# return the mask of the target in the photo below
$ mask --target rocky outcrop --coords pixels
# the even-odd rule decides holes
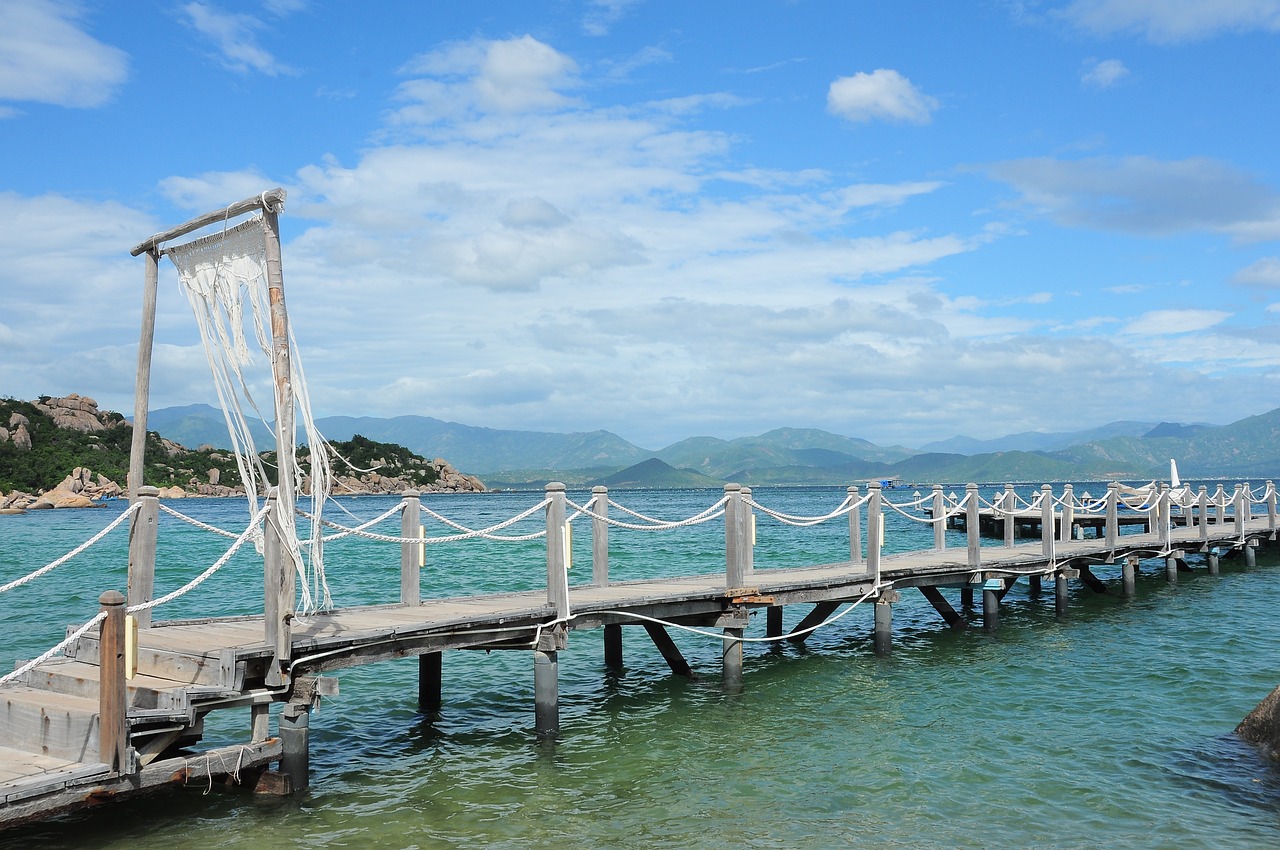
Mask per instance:
[[[27,429],[27,425],[24,423],[18,425],[16,429],[12,432],[11,438],[16,448],[25,451],[30,451],[32,447],[32,442],[31,437]]]
[[[377,471],[347,476],[336,476],[333,488],[334,495],[353,494],[398,494],[407,489],[416,489],[422,492],[483,492],[487,489],[480,479],[459,472],[446,461],[438,458],[428,464],[438,474],[436,483],[429,485],[418,485],[403,477],[393,474],[384,474]],[[309,480],[306,485],[309,489]]]
[[[78,467],[54,488],[32,499],[29,504],[15,506],[30,509],[89,507],[104,499],[119,497],[122,493],[121,486],[99,474],[96,479],[88,468]]]
[[[117,414],[105,414],[99,411],[97,402],[91,398],[73,393],[64,398],[43,398],[32,402],[35,407],[52,418],[56,425],[84,433],[100,431],[112,426],[119,421]]]

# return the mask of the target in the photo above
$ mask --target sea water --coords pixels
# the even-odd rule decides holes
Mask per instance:
[[[325,699],[311,721],[311,788],[290,798],[265,798],[207,785],[164,791],[0,835],[0,848],[40,848],[849,847],[1270,847],[1280,845],[1280,770],[1231,734],[1235,724],[1280,681],[1275,610],[1280,575],[1274,549],[1264,549],[1254,570],[1227,559],[1216,578],[1193,556],[1196,572],[1167,585],[1161,561],[1145,562],[1134,600],[1120,598],[1116,568],[1095,568],[1112,588],[1103,596],[1072,582],[1069,617],[1055,618],[1052,589],[1035,599],[1021,582],[1004,598],[999,632],[949,629],[917,592],[907,589],[894,611],[894,647],[887,658],[872,653],[869,605],[854,611],[803,643],[747,644],[743,690],[728,693],[719,685],[719,640],[673,633],[698,677],[674,677],[641,629],[626,629],[625,671],[605,670],[600,631],[573,633],[560,658],[561,735],[542,743],[533,734],[532,660],[527,652],[446,652],[441,717],[425,719],[416,706],[416,662],[400,660],[340,672],[340,696]],[[0,666],[35,655],[95,613],[100,591],[125,588],[127,535],[122,527],[92,549],[37,581],[0,596]],[[427,547],[423,598],[546,587],[543,542],[469,541]],[[610,530],[611,577],[622,579],[723,571],[723,521],[659,533]],[[62,555],[106,525],[125,505],[0,517],[0,584]],[[397,600],[399,546],[346,537],[325,546],[329,583],[337,606]],[[196,590],[156,612],[156,619],[261,611],[261,559],[248,547]],[[759,568],[799,566],[848,558],[848,526],[843,518],[800,530],[761,516],[754,558]],[[156,593],[179,587],[215,561],[232,541],[161,515]],[[540,493],[424,496],[424,505],[470,528],[491,525],[539,503]],[[666,520],[691,516],[719,499],[718,490],[612,493],[626,507]],[[756,501],[790,514],[823,515],[841,503],[843,489],[760,489]],[[170,506],[236,533],[250,518],[242,501],[187,499]],[[932,547],[931,528],[888,511],[886,552]],[[248,736],[248,711],[211,714],[206,741],[231,744]],[[396,498],[346,498],[327,515],[348,525],[381,514]],[[573,584],[590,581],[590,524],[575,524]],[[538,518],[499,533],[515,537],[538,529]],[[451,528],[427,517],[427,535],[450,534]],[[809,606],[791,606],[785,620],[793,626]],[[949,531],[947,546],[964,547],[964,534]],[[885,495],[901,503],[911,492],[893,489]],[[376,530],[399,534],[396,517]],[[747,635],[765,633],[757,615]]]

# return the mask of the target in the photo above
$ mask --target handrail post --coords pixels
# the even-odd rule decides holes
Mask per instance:
[[[873,582],[878,586],[880,582],[881,560],[881,552],[884,542],[884,522],[882,510],[882,486],[877,482],[869,484],[870,501],[868,502],[867,555],[868,572]]]
[[[940,550],[946,549],[946,519],[945,498],[942,484],[933,484],[932,489],[932,503],[934,548]]]
[[[280,533],[278,514],[283,508],[279,499],[279,488],[272,488],[267,495],[268,510],[264,519],[264,636],[266,645],[273,651],[273,659],[265,678],[266,685],[277,686],[286,684],[288,677],[286,669],[291,658],[291,626],[295,608],[295,570]]]
[[[1146,516],[1147,514],[1146,527],[1147,533],[1158,533],[1158,527],[1161,521],[1161,499],[1160,495],[1161,491],[1160,485],[1153,485],[1146,498],[1147,505]]]
[[[566,550],[566,498],[565,485],[560,482],[550,482],[544,487],[549,500],[546,511],[547,579],[548,603],[554,606],[557,618],[568,617],[569,611],[567,568],[569,554]]]
[[[1199,485],[1197,497],[1199,519],[1199,534],[1202,545],[1207,545],[1208,535],[1208,494],[1206,485]]]
[[[101,611],[107,614],[100,627],[99,647],[100,651],[99,722],[99,761],[107,765],[112,772],[118,774],[128,772],[128,741],[127,694],[125,676],[125,596],[118,591],[110,590],[101,594],[99,599]]]
[[[609,507],[607,486],[594,486],[593,491],[592,511],[594,515],[592,522],[593,585],[601,587],[609,585],[609,568],[608,515]]]
[[[1118,544],[1118,524],[1119,482],[1111,482],[1107,485],[1105,531],[1105,542],[1108,549],[1114,550]]]
[[[1172,521],[1172,511],[1170,486],[1162,483],[1158,492],[1155,512],[1158,523],[1158,536],[1162,549],[1168,549],[1170,542],[1170,528]]]
[[[1266,481],[1266,499],[1268,522],[1268,530],[1273,536],[1277,529],[1277,497],[1275,484],[1273,480]]]
[[[1014,520],[1016,497],[1013,483],[1006,483],[1002,503],[1002,508],[1004,516],[1004,545],[1009,548],[1014,546],[1015,529]]]
[[[980,511],[978,489],[977,483],[967,483],[966,488],[966,525],[967,547],[967,562],[970,569],[977,570],[981,565],[980,551],[981,547],[980,532]]]
[[[1226,505],[1227,501],[1223,485],[1219,483],[1212,498],[1214,509],[1215,522],[1220,525],[1226,522]]]
[[[1058,537],[1059,541],[1066,542],[1073,539],[1074,517],[1074,505],[1075,499],[1073,485],[1067,482],[1064,486],[1062,501],[1061,517]]]
[[[1046,558],[1052,557],[1053,552],[1055,512],[1052,488],[1050,484],[1043,484],[1041,488],[1041,519],[1042,555]]]
[[[739,532],[742,543],[740,548],[743,558],[743,575],[744,581],[750,579],[754,570],[754,550],[756,535],[754,511],[750,504],[752,490],[748,487],[742,487],[740,491],[742,501],[739,514]]]
[[[1247,513],[1250,509],[1245,499],[1244,484],[1236,484],[1233,495],[1235,532],[1239,539],[1243,542],[1245,534],[1245,518]]]
[[[739,515],[741,511],[741,485],[734,483],[724,485],[724,491],[727,498],[724,515],[725,529],[726,589],[741,588],[745,583],[744,558],[741,552],[742,540],[739,529]]]
[[[151,486],[137,487],[138,511],[131,517],[129,529],[129,550],[127,591],[129,608],[152,601],[153,596],[159,513],[158,488]],[[134,616],[139,629],[150,628],[152,618],[151,608],[139,610]]]
[[[861,515],[861,507],[854,507],[849,511],[848,518],[850,554],[850,560],[853,565],[864,563],[862,552]],[[859,498],[859,489],[855,486],[848,486],[847,492],[850,502],[856,504]]]
[[[420,538],[422,534],[420,490],[408,489],[402,493],[403,505],[401,516],[401,552],[400,601],[405,606],[418,606],[421,601],[421,560],[419,556],[422,544],[406,541]]]

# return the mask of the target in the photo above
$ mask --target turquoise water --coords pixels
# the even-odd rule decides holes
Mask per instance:
[[[951,631],[914,590],[895,609],[894,653],[881,659],[870,652],[870,611],[858,610],[798,646],[747,645],[744,689],[731,695],[719,687],[718,642],[683,633],[675,637],[700,678],[674,678],[641,630],[626,630],[626,670],[620,676],[604,670],[599,632],[574,633],[560,663],[561,737],[541,744],[532,735],[532,663],[528,653],[446,653],[443,715],[431,724],[416,711],[416,663],[390,662],[343,672],[340,696],[325,701],[312,720],[312,788],[283,801],[200,787],[159,794],[0,837],[0,847],[124,848],[155,843],[170,847],[846,847],[1268,847],[1280,844],[1280,770],[1230,735],[1235,725],[1280,679],[1274,602],[1280,590],[1275,549],[1268,549],[1252,571],[1228,560],[1217,578],[1200,569],[1167,586],[1161,563],[1146,564],[1133,601],[1072,586],[1070,616],[1056,620],[1051,592],[1036,600],[1019,584],[1004,601],[999,634]],[[0,597],[6,631],[0,666],[37,653],[94,613],[100,590],[124,587],[124,530],[48,577]],[[429,549],[423,597],[546,585],[542,542],[515,544],[473,542]],[[612,575],[622,578],[723,570],[723,525],[716,523],[661,535],[611,531]],[[120,507],[0,518],[0,583],[57,557],[107,523]],[[337,604],[394,600],[399,591],[396,545],[341,540],[328,548],[330,580]],[[847,525],[842,521],[795,531],[761,516],[756,566],[794,566],[848,557]],[[260,603],[260,564],[250,552],[156,618],[253,611]],[[214,561],[229,542],[162,517],[160,592],[176,587]],[[497,521],[539,501],[535,494],[427,497],[426,504],[469,525]],[[716,501],[716,491],[614,494],[624,504],[652,515],[681,519]],[[843,498],[842,490],[761,490],[757,501],[796,514],[826,513]],[[213,499],[171,503],[185,512],[235,531],[248,519],[242,505]],[[889,552],[931,546],[929,529],[891,514],[885,521]],[[230,742],[245,734],[249,717],[225,712],[210,722],[209,740]],[[590,579],[590,527],[576,528],[574,583]],[[364,498],[343,503],[360,518],[378,515],[395,500]],[[792,606],[788,624],[803,616],[805,606]],[[964,535],[951,533],[947,545],[964,546]]]

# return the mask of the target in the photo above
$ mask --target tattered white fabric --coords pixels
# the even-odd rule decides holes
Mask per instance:
[[[272,352],[269,297],[266,270],[266,230],[261,215],[224,230],[165,251],[178,269],[179,280],[195,316],[249,503],[250,516],[258,514],[259,495],[265,488],[266,476],[245,412],[246,405],[263,421],[273,420],[279,432],[280,415],[264,416],[251,391],[258,355],[264,356],[271,371],[275,368]],[[305,557],[297,531],[293,507],[297,482],[280,481],[280,509],[275,513],[281,536],[298,572],[302,612],[330,608],[332,603],[323,569],[322,526],[314,521]],[[310,446],[310,493],[313,515],[320,516],[331,486],[328,445],[315,428],[295,340],[290,332],[290,379]],[[295,435],[277,435],[277,443],[293,454],[291,468],[296,468]],[[250,346],[245,324],[251,325],[256,349]],[[269,373],[268,390],[274,399],[274,373]]]

